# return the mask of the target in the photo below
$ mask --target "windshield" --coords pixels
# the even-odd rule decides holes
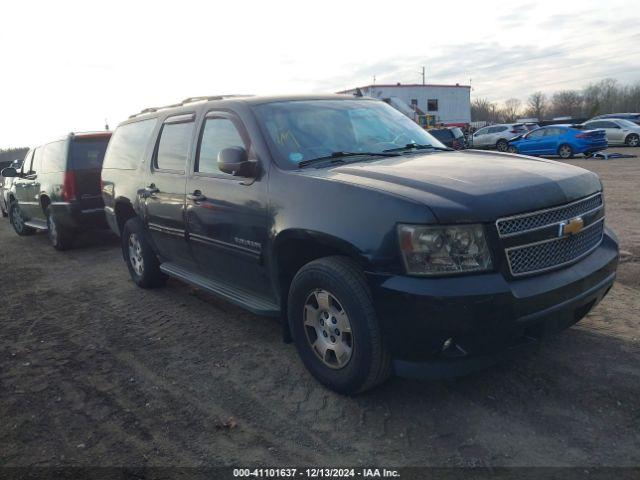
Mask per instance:
[[[368,100],[306,100],[277,102],[255,106],[255,110],[269,143],[275,159],[282,168],[296,168],[300,162],[330,156],[335,152],[370,153],[382,153],[391,149],[401,149],[410,144],[432,146],[438,148],[446,148],[442,144],[407,117],[385,103],[380,101]]]

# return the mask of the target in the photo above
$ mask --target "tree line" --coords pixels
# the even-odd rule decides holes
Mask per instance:
[[[510,98],[501,106],[484,98],[477,98],[472,101],[471,108],[472,121],[486,121],[494,123],[509,123],[514,122],[519,118],[536,118],[540,121],[566,116],[577,119],[590,118],[596,115],[608,113],[640,112],[640,81],[630,85],[622,85],[613,79],[606,79],[599,82],[589,84],[580,90],[563,90],[555,92],[548,96],[540,91],[535,92],[530,95],[525,103],[516,98]]]

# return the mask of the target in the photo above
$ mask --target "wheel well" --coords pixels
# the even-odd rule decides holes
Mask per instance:
[[[40,203],[43,213],[47,214],[46,213],[46,211],[47,207],[51,204],[51,201],[49,197],[45,195],[42,195],[40,198]]]
[[[353,253],[344,248],[313,239],[305,239],[293,238],[285,240],[279,244],[276,253],[276,257],[278,276],[278,281],[282,302],[282,307],[286,306],[286,300],[291,282],[298,271],[306,264],[319,258],[335,255],[341,255],[353,258],[356,262],[361,263],[361,259],[356,257]]]
[[[136,213],[131,204],[123,201],[116,203],[115,208],[115,214],[119,232],[123,231],[126,221],[136,216]]]

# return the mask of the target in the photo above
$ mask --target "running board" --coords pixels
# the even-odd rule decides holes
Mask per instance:
[[[24,225],[42,231],[47,231],[48,227],[46,221],[45,221],[33,219],[30,220],[25,222]]]
[[[220,281],[213,280],[192,272],[172,263],[162,263],[159,268],[163,273],[196,287],[204,290],[250,311],[258,315],[271,316],[280,316],[280,311],[279,306],[268,299],[258,297],[247,291]]]

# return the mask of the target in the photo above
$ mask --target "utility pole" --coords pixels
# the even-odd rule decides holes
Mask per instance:
[[[375,86],[376,81],[376,77],[374,74],[373,76],[373,85]]]
[[[425,66],[423,66],[422,69],[422,85],[425,85]]]

